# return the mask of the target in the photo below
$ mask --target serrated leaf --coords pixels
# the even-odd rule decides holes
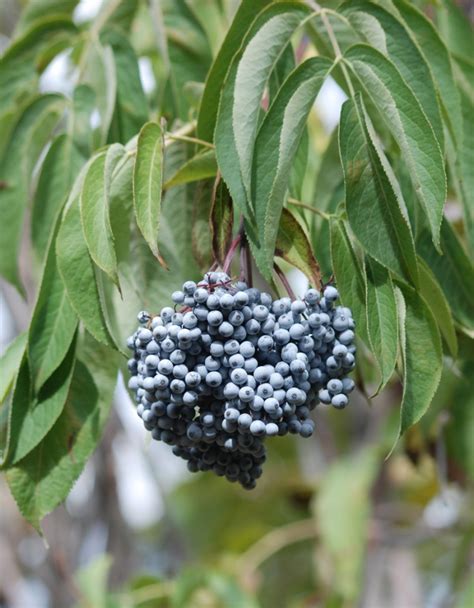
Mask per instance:
[[[432,313],[425,301],[418,293],[408,287],[395,290],[396,294],[400,324],[400,341],[402,349],[403,371],[403,395],[401,407],[399,437],[411,426],[419,421],[428,408],[435,394],[441,377],[442,367],[442,352],[441,341],[437,325]]]
[[[383,389],[390,379],[395,369],[398,351],[398,323],[397,308],[393,285],[389,274],[386,269],[371,258],[366,257],[366,312],[368,336],[371,347],[381,372],[381,380],[376,395]]]
[[[30,367],[27,357],[24,357],[19,370],[11,402],[7,435],[7,444],[0,463],[1,467],[9,467],[33,450],[42,440],[52,427],[62,412],[65,404],[75,364],[76,346],[75,340],[71,345],[67,354],[61,364],[53,374],[46,382],[38,393],[34,392],[30,377]]]
[[[28,354],[30,371],[35,393],[39,391],[45,382],[59,366],[63,360],[74,337],[78,322],[76,314],[69,301],[57,264],[55,247],[56,243],[56,234],[53,235],[44,267],[38,295],[30,324],[28,336]]]
[[[145,124],[140,133],[138,139],[133,178],[133,199],[136,219],[139,228],[154,255],[161,261],[161,257],[158,248],[158,233],[161,203],[161,194],[163,178],[163,135],[161,127],[157,124],[152,122]]]
[[[234,55],[239,49],[243,38],[259,11],[269,4],[272,0],[242,0],[240,4],[216,58],[208,74],[201,102],[197,125],[197,133],[200,138],[212,142],[218,111],[220,91],[225,79],[231,61]]]
[[[24,354],[27,342],[27,332],[23,332],[16,337],[8,346],[2,354],[0,358],[0,368],[1,372],[0,377],[0,403],[3,404],[13,384]]]
[[[226,77],[221,94],[215,132],[216,155],[220,171],[229,188],[234,202],[248,220],[252,218],[252,208],[249,204],[251,197],[252,160],[261,108],[261,101],[264,90],[271,73],[281,53],[286,46],[295,30],[311,12],[305,5],[297,3],[281,2],[269,6],[261,12],[252,24],[246,36],[239,52],[235,55]]]
[[[443,126],[434,83],[429,66],[420,50],[401,21],[380,6],[361,0],[352,0],[341,7],[341,11],[349,20],[354,29],[371,45],[389,58],[399,71],[402,77],[418,99],[431,125],[442,150],[444,149],[444,139]]]
[[[39,532],[41,519],[65,499],[97,444],[108,416],[116,380],[117,360],[108,349],[95,345],[94,350],[90,350],[86,358],[87,366],[81,361],[77,362],[64,411],[41,443],[29,454],[7,472],[7,480],[11,491],[23,515]]]
[[[112,231],[110,223],[110,215],[109,202],[112,174],[115,167],[126,151],[120,144],[114,144],[105,151],[99,154],[90,164],[85,175],[80,197],[81,220],[85,239],[91,256],[94,261],[109,277],[119,288],[119,281],[117,271],[117,262]]]
[[[453,357],[457,357],[457,339],[452,314],[449,305],[439,284],[429,267],[423,259],[419,257],[418,261],[420,278],[420,292],[431,310],[437,322],[440,331]]]
[[[379,52],[366,45],[355,45],[346,52],[345,59],[355,74],[386,122],[401,150],[419,201],[427,216],[435,246],[439,247],[439,234],[446,194],[446,179],[442,154],[432,128],[418,101],[393,64]]]
[[[417,241],[417,249],[437,279],[449,304],[454,317],[463,329],[474,332],[474,266],[448,221],[444,219],[441,229],[441,244],[444,254],[440,255],[434,248],[430,241],[428,229],[420,231]]]
[[[0,231],[0,274],[8,281],[21,291],[21,281],[18,273],[17,258],[18,257],[25,210],[28,202],[31,175],[35,164],[52,128],[57,122],[64,108],[64,101],[62,97],[57,95],[45,95],[35,99],[23,112],[11,134],[9,143],[6,147],[0,163],[0,181],[4,183],[4,187],[0,191],[0,213],[3,225],[9,227]]]
[[[332,66],[331,62],[325,58],[317,57],[309,59],[300,65],[292,72],[284,83],[264,119],[256,137],[253,159],[252,192],[252,200],[258,228],[261,251],[256,260],[265,276],[271,276],[274,252],[281,212],[287,191],[290,172],[309,113],[322,85]]]
[[[342,304],[351,308],[355,322],[358,335],[368,344],[366,308],[366,290],[365,279],[360,262],[357,258],[343,222],[332,218],[330,222],[330,244],[332,267]]]
[[[71,304],[77,315],[90,333],[100,342],[107,345],[112,345],[113,341],[107,329],[100,302],[93,265],[82,231],[78,198],[74,199],[64,213],[56,242],[57,264]]]
[[[218,261],[220,265],[223,265],[226,254],[229,249],[232,238],[234,218],[233,207],[226,185],[218,184],[215,187],[215,194],[212,203],[209,222],[212,236],[212,247],[214,258]]]
[[[321,288],[321,278],[319,265],[314,255],[310,244],[306,234],[301,225],[296,218],[288,209],[284,208],[281,215],[276,242],[275,255],[281,257],[304,273],[312,285],[319,289]]]
[[[446,121],[456,142],[460,143],[463,134],[461,108],[460,100],[455,81],[450,56],[448,51],[433,24],[416,6],[405,0],[393,0],[396,8],[403,19],[410,29],[428,62],[435,81],[439,97],[444,107]]]
[[[51,145],[43,162],[34,197],[31,224],[31,233],[33,246],[39,258],[43,259],[59,213],[66,199],[73,180],[76,176],[84,162],[84,158],[73,143],[68,134],[63,133],[56,138]]]
[[[202,180],[216,176],[217,172],[217,164],[214,150],[209,150],[204,152],[200,152],[194,156],[181,167],[166,181],[163,187],[165,190],[174,186]]]
[[[343,598],[342,604],[350,605],[358,599],[366,549],[371,504],[370,499],[370,490],[378,470],[379,457],[376,448],[369,446],[355,455],[337,462],[326,472],[318,491],[315,503],[315,518],[319,531],[321,548],[327,556],[327,567],[331,569],[331,580],[338,580],[335,595]]]
[[[386,173],[379,154],[372,141],[365,120],[365,113],[360,96],[345,102],[342,109],[339,131],[340,153],[345,178],[346,198],[346,208],[350,226],[358,240],[370,256],[400,277],[409,282],[417,283],[416,258],[411,230],[407,220],[403,214],[391,183]]]

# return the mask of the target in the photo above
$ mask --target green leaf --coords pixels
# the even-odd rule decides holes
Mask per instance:
[[[403,372],[403,395],[401,407],[399,437],[411,426],[420,420],[427,410],[436,392],[442,374],[442,352],[441,341],[437,325],[432,313],[425,301],[417,292],[409,288],[404,288],[395,290],[400,322],[400,341],[402,348]]]
[[[87,362],[87,366],[81,361],[77,362],[65,408],[61,415],[43,441],[29,454],[7,472],[7,480],[11,491],[23,515],[39,531],[40,520],[64,500],[82,471],[86,462],[98,443],[109,412],[115,385],[118,362],[109,350],[96,345],[83,355]]]
[[[416,6],[405,0],[394,0],[394,4],[403,19],[411,31],[428,62],[435,81],[438,94],[444,109],[444,117],[456,142],[461,142],[463,132],[460,100],[454,77],[452,65],[449,53],[433,24]]]
[[[87,608],[88,606],[96,608],[115,608],[108,600],[108,583],[110,571],[113,561],[112,556],[105,554],[94,558],[77,572],[74,577],[81,594],[81,603],[75,608]]]
[[[99,296],[93,264],[84,237],[81,225],[79,201],[76,197],[71,203],[64,213],[56,242],[57,264],[71,304],[77,315],[90,333],[100,342],[107,345],[113,344],[113,340],[108,332],[101,306]]]
[[[395,369],[398,351],[398,323],[397,308],[393,285],[389,274],[387,270],[370,257],[366,257],[366,312],[368,336],[371,347],[381,372],[381,381],[376,393],[377,394],[383,389],[390,379]]]
[[[181,167],[166,181],[163,187],[165,190],[174,186],[197,181],[216,176],[217,172],[217,164],[214,150],[206,150],[208,151],[200,152],[194,156]]]
[[[133,178],[133,197],[135,213],[138,226],[153,253],[162,262],[158,247],[158,233],[161,203],[161,194],[163,179],[163,135],[161,127],[157,124],[152,122],[145,124],[140,133],[138,139]]]
[[[342,305],[351,307],[358,334],[368,345],[366,306],[366,286],[365,279],[360,262],[357,258],[343,222],[332,218],[330,222],[330,243],[332,266],[337,288],[340,294]]]
[[[84,159],[67,133],[63,133],[56,138],[49,149],[42,165],[37,187],[35,193],[33,204],[31,224],[32,242],[39,259],[43,259],[59,213],[66,199],[73,180],[84,163]]]
[[[257,221],[261,251],[256,260],[263,274],[269,278],[272,272],[274,252],[281,212],[285,199],[288,186],[289,175],[308,116],[317,95],[332,66],[331,62],[325,58],[318,57],[309,59],[297,67],[287,78],[266,115],[256,137],[253,160],[252,191],[252,199]]]
[[[472,198],[474,190],[474,130],[473,126],[474,106],[474,101],[462,90],[461,95],[463,119],[463,135],[459,152],[459,167],[461,175],[459,181],[461,188],[461,199],[463,203],[465,224],[466,226],[466,238],[468,242],[470,251],[474,254],[474,206],[472,203]]]
[[[464,58],[472,62],[472,48],[473,36],[472,25],[461,8],[452,0],[441,0],[440,5],[437,9],[437,14],[440,32],[452,54],[457,58]]]
[[[74,89],[73,98],[73,111],[70,120],[70,131],[73,141],[84,157],[88,158],[91,156],[93,148],[93,135],[91,125],[91,116],[95,106],[96,96],[92,88],[86,84],[81,84]]]
[[[441,244],[444,254],[440,255],[433,247],[427,229],[421,231],[417,240],[417,250],[431,269],[443,291],[455,319],[465,331],[474,332],[474,267],[449,222],[445,218],[441,228]]]
[[[456,377],[454,389],[451,400],[450,417],[449,423],[446,427],[446,441],[450,456],[461,469],[466,471],[470,479],[474,481],[474,442],[471,440],[474,435],[474,393],[472,390],[472,380],[474,369],[472,362],[464,364],[462,371],[462,378]]]
[[[420,294],[425,300],[432,312],[434,317],[437,321],[438,327],[453,357],[457,356],[458,349],[456,333],[452,314],[449,305],[441,288],[436,278],[430,268],[422,258],[418,259],[420,278]]]
[[[382,160],[370,136],[365,120],[365,111],[360,96],[345,102],[342,109],[339,131],[340,153],[345,178],[346,198],[346,208],[350,226],[358,240],[371,257],[400,277],[410,282],[417,283],[416,259],[410,226],[400,207],[397,197],[383,165]]]
[[[419,48],[402,22],[383,8],[363,0],[352,0],[341,7],[341,11],[349,20],[354,29],[363,37],[365,42],[371,45],[390,59],[399,71],[406,84],[410,87],[424,111],[431,125],[442,150],[444,149],[444,139],[443,126],[434,83],[429,66]]]
[[[170,605],[173,608],[186,608],[197,605],[203,590],[210,606],[223,606],[235,608],[259,608],[259,603],[237,585],[236,581],[229,576],[207,569],[206,570],[194,568],[194,569],[182,572],[175,582]]]
[[[348,458],[337,461],[326,473],[322,480],[316,497],[315,508],[315,519],[319,530],[321,547],[328,559],[327,566],[330,570],[331,580],[338,581],[334,593],[344,599],[346,603],[341,605],[351,605],[359,598],[366,548],[371,505],[370,491],[378,470],[378,456],[375,448],[369,447]]]
[[[442,154],[433,130],[416,98],[393,64],[380,53],[367,45],[355,45],[346,52],[345,59],[365,89],[385,120],[402,153],[419,200],[428,218],[434,244],[439,248],[439,234],[446,194],[446,179]]]
[[[0,163],[0,179],[5,185],[0,191],[0,214],[4,225],[9,227],[0,231],[0,274],[8,281],[21,291],[21,282],[18,272],[17,260],[19,252],[24,215],[28,200],[31,176],[34,166],[47,139],[51,130],[57,122],[64,108],[64,99],[57,95],[45,95],[35,99],[23,112],[11,134],[9,143],[6,147]]]
[[[10,407],[7,440],[7,444],[0,465],[9,467],[34,449],[42,440],[53,426],[63,410],[66,400],[75,364],[76,344],[74,340],[60,366],[46,382],[38,393],[34,392],[30,377],[30,368],[27,358],[25,357],[19,370]]]
[[[197,126],[198,137],[207,141],[212,141],[217,117],[220,92],[229,67],[230,62],[239,49],[245,34],[258,13],[273,0],[242,0],[240,4],[218,54],[208,74],[201,102]]]
[[[228,192],[224,185],[219,184],[215,186],[215,194],[213,198],[210,215],[210,226],[212,237],[212,248],[214,257],[222,266],[227,252],[231,243],[233,230],[234,216],[232,202]]]
[[[319,265],[314,255],[306,234],[302,227],[295,217],[286,207],[282,212],[277,234],[275,255],[281,257],[304,273],[312,285],[319,289],[321,288],[321,278]]]
[[[265,87],[275,65],[295,30],[311,12],[305,5],[297,3],[282,2],[271,5],[262,11],[255,20],[246,36],[239,52],[235,55],[226,77],[221,94],[215,134],[216,154],[219,168],[230,191],[234,202],[247,219],[251,219],[252,211],[248,202],[251,197],[252,162],[255,142],[261,110],[261,101]]]
[[[30,0],[20,13],[20,17],[15,27],[15,37],[23,33],[37,22],[46,16],[52,16],[50,15],[60,16],[64,18],[71,18],[73,12],[79,0]]]
[[[55,247],[56,243],[55,233],[50,244],[44,268],[39,291],[29,328],[28,339],[28,355],[34,392],[38,392],[45,382],[59,366],[63,360],[74,337],[78,322],[77,317],[69,301],[57,264]]]
[[[126,151],[120,144],[114,144],[105,151],[99,154],[89,165],[84,180],[80,197],[80,204],[81,218],[84,235],[90,254],[95,263],[110,277],[119,288],[119,281],[117,273],[117,262],[109,214],[109,200],[112,174],[115,167]]]
[[[0,403],[3,404],[13,384],[24,354],[27,342],[27,332],[23,332],[16,337],[8,346],[0,358],[0,367],[1,371],[0,378]]]

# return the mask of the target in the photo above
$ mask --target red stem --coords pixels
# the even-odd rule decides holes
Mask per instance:
[[[274,265],[274,269],[281,282],[292,300],[296,300],[296,297],[286,277],[281,269],[277,264],[275,261]]]

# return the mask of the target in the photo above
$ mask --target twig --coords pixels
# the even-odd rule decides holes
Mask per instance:
[[[194,143],[211,149],[215,148],[214,144],[201,139],[184,135],[177,133],[168,133],[164,134],[168,139],[187,142],[190,143]]]
[[[230,247],[226,255],[223,266],[223,272],[228,273],[231,264],[236,251],[238,247],[241,242],[243,232],[240,228],[238,233],[232,242]]]
[[[308,204],[302,202],[296,199],[290,197],[287,200],[289,204],[298,207],[308,210],[318,215],[327,220],[331,219],[331,215],[324,212]]]
[[[296,300],[296,297],[286,277],[281,269],[275,261],[274,264],[274,269],[281,282],[285,288],[289,296],[294,300]]]

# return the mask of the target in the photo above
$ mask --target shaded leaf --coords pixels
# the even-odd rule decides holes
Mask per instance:
[[[58,17],[71,18],[73,12],[79,0],[30,0],[20,13],[20,17],[15,27],[15,37],[17,37],[44,17],[54,15]]]
[[[3,404],[14,382],[24,354],[27,342],[27,332],[23,332],[16,337],[8,346],[2,354],[0,358],[0,367],[1,371],[0,378],[0,404]]]
[[[439,234],[446,194],[446,180],[443,158],[433,130],[416,98],[393,64],[380,53],[367,45],[355,45],[346,52],[345,58],[362,85],[367,91],[372,101],[380,111],[401,150],[418,198],[427,216],[435,246],[439,247]]]
[[[209,150],[204,152],[200,152],[194,156],[181,167],[166,181],[163,187],[164,189],[168,189],[174,186],[201,180],[208,178],[213,177],[217,174],[217,164],[214,150]]]
[[[400,277],[408,281],[417,282],[416,259],[410,226],[401,209],[394,190],[382,164],[380,156],[371,139],[365,121],[365,113],[360,96],[345,102],[342,109],[339,132],[340,152],[345,177],[346,199],[346,208],[350,226],[358,240],[370,256]]]
[[[212,245],[213,255],[220,265],[223,265],[226,254],[230,246],[232,238],[234,218],[232,202],[227,189],[224,184],[220,183],[215,186],[215,194],[213,197],[210,216],[210,226],[212,238]]]
[[[74,89],[73,98],[73,111],[70,120],[70,130],[74,142],[77,147],[86,158],[90,157],[93,149],[93,135],[91,125],[91,116],[94,109],[96,97],[95,93],[91,87],[82,83]]]

